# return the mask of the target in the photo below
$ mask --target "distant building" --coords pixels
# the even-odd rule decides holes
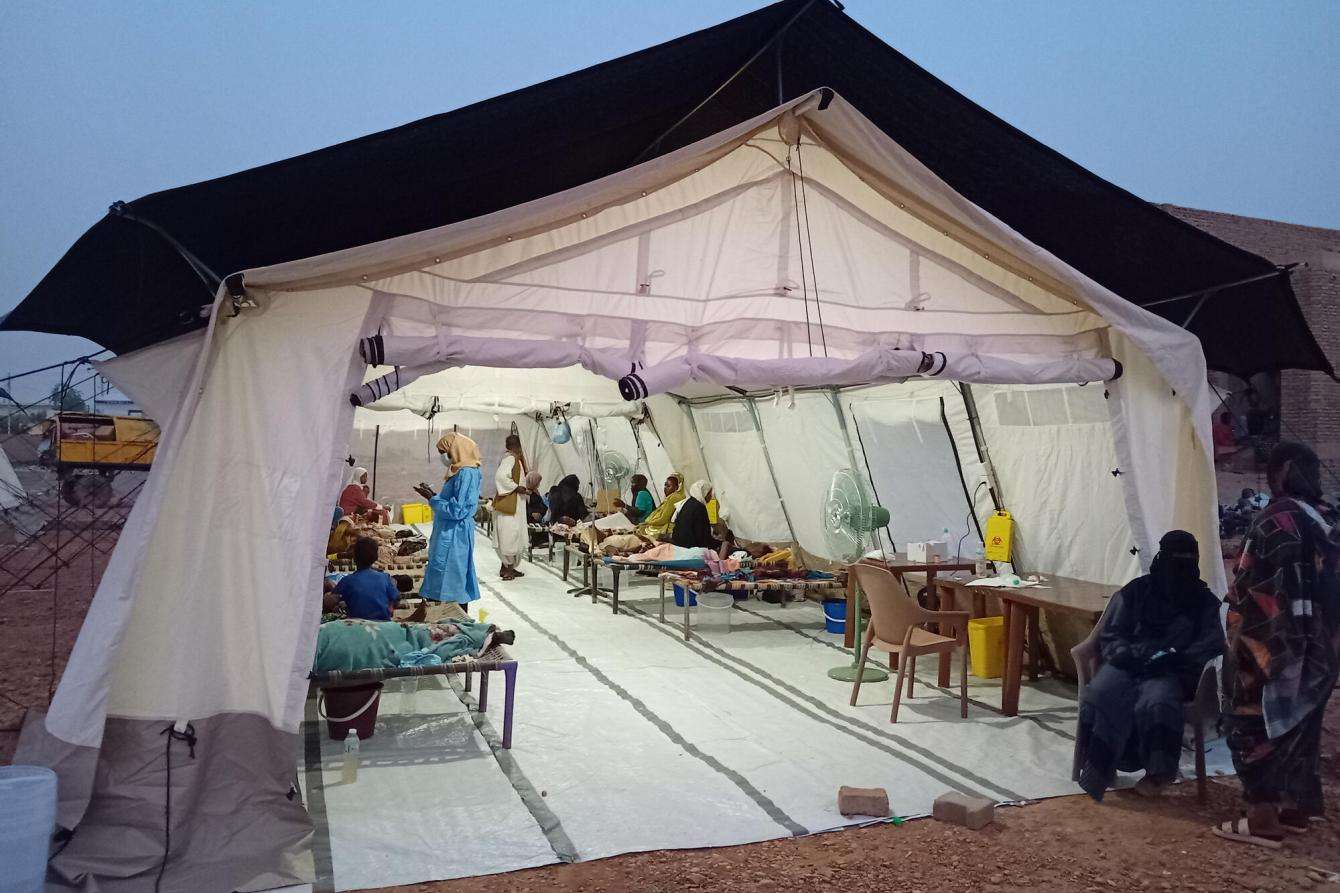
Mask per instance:
[[[143,411],[131,400],[123,398],[112,399],[100,397],[88,401],[90,412],[106,415],[138,417],[144,415]]]
[[[1321,228],[1170,205],[1160,205],[1165,211],[1216,237],[1279,264],[1299,263],[1291,275],[1291,283],[1309,325],[1332,364],[1340,370],[1340,230]],[[1277,377],[1283,436],[1302,439],[1333,455],[1340,451],[1340,384],[1320,373],[1286,370]]]

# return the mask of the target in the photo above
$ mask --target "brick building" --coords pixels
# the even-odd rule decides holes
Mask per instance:
[[[1279,264],[1298,263],[1291,276],[1292,285],[1309,326],[1333,365],[1340,370],[1340,230],[1321,228],[1170,205],[1160,205],[1165,211],[1227,242]],[[1325,455],[1340,456],[1340,384],[1321,373],[1289,370],[1279,375],[1278,388],[1284,435],[1307,441]]]

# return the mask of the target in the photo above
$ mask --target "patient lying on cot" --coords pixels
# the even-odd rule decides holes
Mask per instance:
[[[323,672],[439,665],[480,655],[499,644],[513,644],[516,634],[510,630],[500,630],[493,625],[462,618],[434,623],[382,622],[348,619],[323,623],[319,629],[313,672]]]

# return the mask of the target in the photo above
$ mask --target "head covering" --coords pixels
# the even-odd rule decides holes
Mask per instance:
[[[343,509],[337,506],[334,510],[331,525],[332,531],[338,525],[345,515]]]
[[[1173,530],[1165,534],[1160,540],[1159,551],[1151,564],[1150,573],[1161,590],[1168,595],[1185,595],[1198,594],[1201,587],[1199,568],[1199,545],[1193,534],[1182,530]]]
[[[450,431],[443,435],[438,441],[436,445],[439,452],[447,454],[451,460],[444,479],[450,479],[463,468],[468,467],[478,468],[482,464],[479,449],[476,443],[468,437],[455,431]]]
[[[352,469],[348,481],[346,482],[346,486],[354,484],[362,484],[361,478],[368,473],[366,468],[359,466]]]
[[[537,471],[531,471],[525,476],[524,483],[525,488],[532,491],[538,488],[542,480],[542,475]]]
[[[671,534],[671,541],[674,545],[689,548],[697,547],[714,548],[720,546],[712,536],[710,518],[706,503],[706,494],[712,488],[708,481],[702,480],[694,483],[690,489],[690,498],[683,501],[680,509],[674,518]]]
[[[574,474],[570,474],[559,480],[558,487],[561,489],[570,489],[577,492],[580,488],[580,482],[578,476]]]
[[[1269,455],[1267,466],[1268,478],[1274,486],[1276,476],[1282,474],[1280,481],[1280,491],[1272,494],[1277,497],[1284,496],[1316,502],[1322,498],[1321,468],[1319,458],[1313,450],[1301,443],[1283,441],[1276,445]]]

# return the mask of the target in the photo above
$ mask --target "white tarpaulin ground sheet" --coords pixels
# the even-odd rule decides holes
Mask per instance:
[[[341,783],[342,743],[329,741],[309,702],[303,793],[317,828],[314,846],[319,888],[342,890],[502,872],[572,859],[587,860],[635,851],[729,845],[822,831],[857,823],[836,812],[839,784],[885,787],[898,816],[925,816],[938,795],[955,788],[1006,803],[1078,792],[1069,778],[1076,708],[1073,688],[1053,679],[1024,685],[1019,717],[1005,719],[984,706],[1000,704],[999,681],[970,678],[969,718],[961,720],[956,693],[934,687],[934,660],[919,668],[914,699],[904,698],[897,725],[888,723],[893,682],[865,684],[857,708],[848,707],[849,685],[828,679],[826,670],[851,661],[838,636],[825,632],[820,605],[808,601],[777,607],[753,600],[737,604],[730,633],[707,633],[685,643],[680,628],[657,621],[657,582],[634,576],[621,595],[621,614],[569,595],[555,572],[541,564],[526,564],[526,577],[503,585],[492,572],[492,549],[482,536],[476,542],[484,597],[471,608],[485,610],[488,621],[517,632],[511,652],[519,661],[513,748],[501,751],[495,730],[501,723],[501,679],[494,680],[494,702],[483,717],[466,710],[459,681],[430,676],[421,683],[409,713],[402,680],[387,682],[375,736],[362,744],[361,768],[354,784]],[[1224,746],[1209,742],[1209,771],[1230,770]]]

